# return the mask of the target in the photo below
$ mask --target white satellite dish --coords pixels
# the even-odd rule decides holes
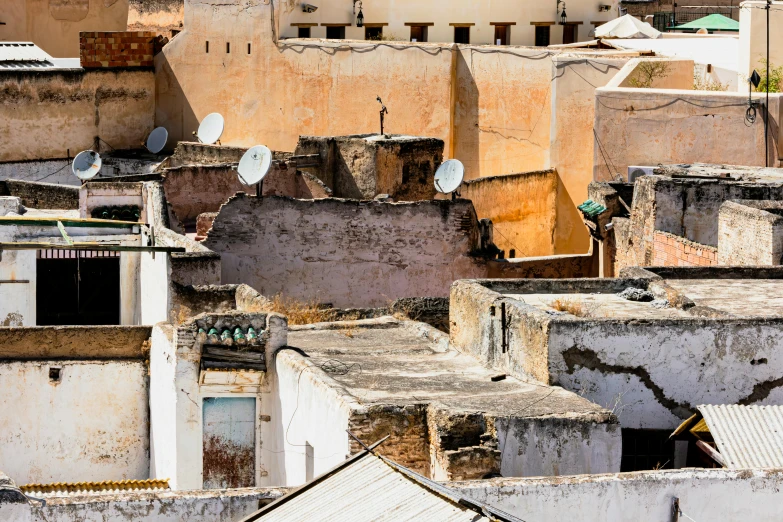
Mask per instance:
[[[202,121],[199,127],[197,134],[198,139],[203,143],[208,144],[212,144],[218,141],[220,138],[224,129],[224,119],[222,115],[218,113],[210,113]]]
[[[168,137],[168,133],[166,128],[162,127],[157,127],[149,135],[146,143],[146,147],[151,153],[156,154],[160,152],[165,146],[167,142]]]
[[[100,170],[102,165],[102,161],[100,156],[98,153],[91,150],[87,150],[79,153],[74,159],[72,165],[72,173],[81,180],[89,180],[96,176]]]
[[[258,145],[251,148],[244,154],[239,163],[237,168],[239,179],[244,185],[254,185],[262,181],[269,171],[271,166],[272,158],[272,153],[269,148],[263,145]]]
[[[435,174],[434,179],[435,187],[437,191],[446,194],[456,191],[462,183],[464,178],[464,165],[458,160],[452,159],[444,162],[440,165]]]

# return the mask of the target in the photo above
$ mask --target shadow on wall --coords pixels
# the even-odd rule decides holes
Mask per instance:
[[[456,51],[456,78],[457,84],[456,105],[454,113],[453,132],[450,157],[456,157],[465,165],[466,175],[470,178],[479,177],[481,170],[481,158],[479,138],[479,99],[480,93],[470,65],[466,61],[464,53]]]

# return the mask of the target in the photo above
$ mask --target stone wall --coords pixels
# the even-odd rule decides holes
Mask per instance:
[[[783,264],[783,203],[771,201],[727,201],[720,207],[719,226],[718,260],[721,265],[742,266],[775,265]]]
[[[321,158],[321,166],[310,170],[331,189],[335,197],[370,200],[380,194],[387,194],[396,201],[410,201],[431,199],[435,196],[434,173],[442,161],[444,144],[440,139],[393,135],[367,134],[369,135],[328,137],[300,136],[295,153],[299,155],[318,154]]]
[[[153,32],[123,32],[80,32],[80,62],[82,67],[89,68],[138,67],[152,67],[157,34]]]
[[[8,179],[1,183],[7,188],[8,194],[20,198],[22,204],[26,207],[37,209],[56,209],[71,210],[79,208],[79,188],[70,186],[55,184]]]
[[[154,71],[150,70],[60,70],[45,72],[5,71],[0,81],[0,141],[5,144],[0,150],[0,162],[73,157],[81,150],[135,149],[146,140],[153,127],[156,100]],[[41,173],[40,181],[48,181],[46,177],[71,168],[66,164]],[[96,136],[104,141],[96,144]]]
[[[203,245],[222,255],[222,283],[246,283],[264,295],[271,296],[280,293],[296,299],[329,303],[337,307],[356,306],[360,307],[381,306],[401,297],[446,297],[451,281],[486,274],[485,260],[473,256],[479,249],[479,225],[470,201],[432,201],[409,203],[364,202],[337,199],[299,200],[275,197],[257,198],[239,194],[222,206]]]
[[[670,233],[655,231],[653,243],[653,266],[714,266],[718,264],[718,248],[693,242]]]

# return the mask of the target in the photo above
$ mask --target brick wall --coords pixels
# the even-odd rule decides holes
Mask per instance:
[[[711,246],[700,244],[672,234],[655,230],[654,235],[654,253],[652,266],[715,266],[718,264],[717,257],[717,248]]]
[[[159,45],[157,32],[80,32],[80,52],[81,66],[85,68],[133,67],[152,67],[156,46]]]

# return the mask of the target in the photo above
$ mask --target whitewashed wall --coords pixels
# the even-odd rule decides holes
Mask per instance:
[[[141,361],[36,361],[32,362],[8,362],[0,365],[0,468],[18,484],[35,483],[146,479],[149,473],[149,427],[146,365]],[[50,380],[49,370],[52,366],[61,368],[59,383]]]
[[[274,392],[277,402],[276,450],[278,454],[278,466],[272,476],[272,484],[283,486],[297,486],[306,482],[308,443],[312,450],[311,463],[314,476],[321,474],[344,460],[350,455],[349,437],[345,430],[349,428],[349,419],[352,407],[360,407],[346,394],[341,392],[342,386],[299,354],[292,351],[283,351],[278,353],[275,361],[276,381]]]
[[[668,471],[535,479],[497,479],[449,484],[470,498],[486,502],[514,516],[530,521],[672,522],[672,498],[679,498],[680,508],[687,517],[680,516],[679,521],[738,521],[771,522],[780,520],[783,501],[783,470],[757,470],[689,469]]]

